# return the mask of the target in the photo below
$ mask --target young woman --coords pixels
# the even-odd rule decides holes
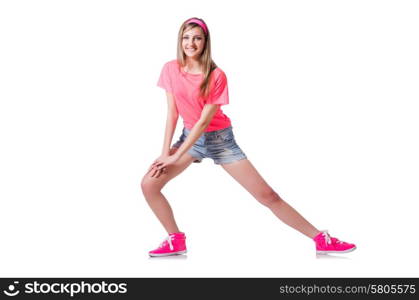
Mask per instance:
[[[165,184],[183,171],[193,162],[200,162],[205,158],[212,158],[214,163],[220,165],[256,199],[271,210],[281,221],[295,229],[314,241],[317,253],[346,253],[356,249],[355,245],[341,241],[330,236],[326,230],[319,231],[286,202],[268,185],[248,159],[236,142],[233,134],[231,120],[221,111],[221,106],[229,103],[227,80],[225,73],[215,64],[211,57],[210,33],[207,26],[203,20],[198,18],[191,18],[182,23],[178,35],[177,59],[165,63],[161,72],[157,85],[166,90],[168,109],[167,119],[162,153],[153,163],[143,178],[141,184],[142,191],[150,207],[168,233],[168,237],[162,242],[158,248],[149,252],[149,256],[162,256],[186,253],[185,234],[180,231],[175,221],[171,207],[161,191]],[[181,115],[184,125],[183,131],[178,141],[170,147],[179,115]]]

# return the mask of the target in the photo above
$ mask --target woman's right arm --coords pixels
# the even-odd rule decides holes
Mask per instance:
[[[163,147],[162,151],[162,155],[170,155],[170,148],[173,137],[176,127],[179,115],[174,98],[173,94],[166,92],[168,108],[167,112],[167,116],[165,132]]]

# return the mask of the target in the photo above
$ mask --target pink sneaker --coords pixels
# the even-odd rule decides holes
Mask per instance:
[[[168,236],[159,246],[156,250],[149,251],[149,255],[157,257],[158,256],[165,256],[172,255],[185,254],[187,251],[185,242],[186,238],[185,234],[183,232],[179,232],[177,233],[173,233]]]
[[[313,240],[315,241],[317,254],[338,253],[347,253],[352,251],[356,249],[356,248],[355,244],[352,244],[341,241],[336,238],[330,236],[327,230],[322,230]]]

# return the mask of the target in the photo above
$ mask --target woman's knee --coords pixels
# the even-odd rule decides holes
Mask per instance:
[[[267,189],[267,190],[261,193],[257,198],[258,201],[265,206],[270,207],[274,204],[279,203],[283,201],[277,193],[272,189]]]
[[[146,195],[160,192],[161,190],[161,185],[156,178],[152,177],[148,174],[146,174],[143,178],[141,182],[141,189],[144,195]]]

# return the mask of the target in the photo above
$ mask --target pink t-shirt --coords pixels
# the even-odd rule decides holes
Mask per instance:
[[[211,74],[210,87],[210,93],[206,103],[199,95],[199,88],[204,76],[203,74],[193,74],[183,71],[176,59],[164,64],[157,85],[158,86],[173,94],[178,111],[183,119],[185,127],[190,130],[200,118],[205,103],[220,105],[218,109],[205,132],[220,130],[231,126],[231,120],[221,111],[221,105],[229,104],[228,88],[226,75],[220,68],[216,68]]]

